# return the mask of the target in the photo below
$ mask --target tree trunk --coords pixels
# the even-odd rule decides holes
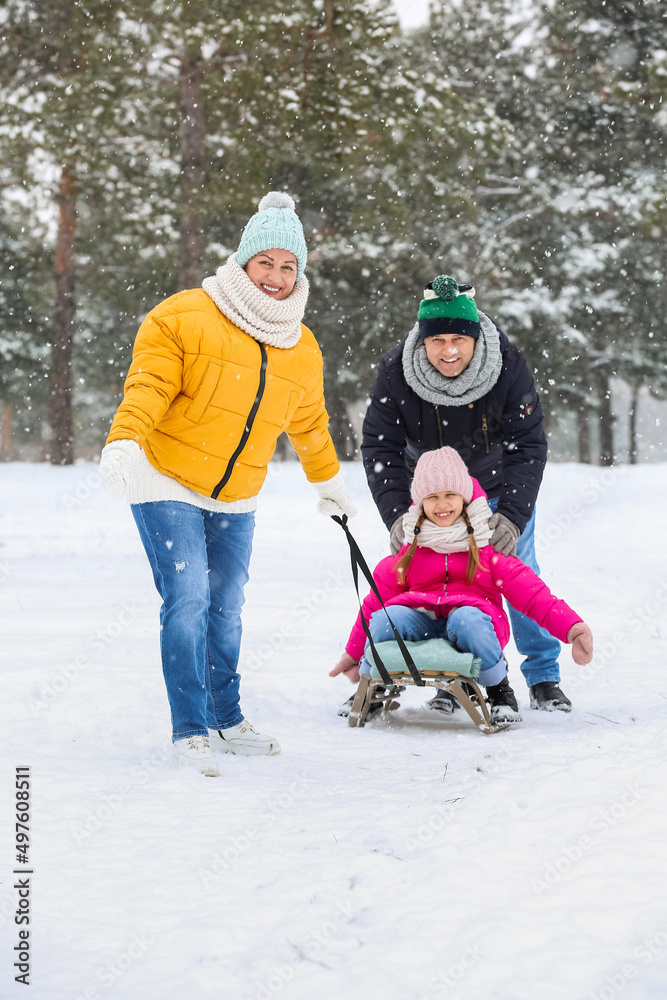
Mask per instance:
[[[592,464],[591,443],[589,416],[589,406],[579,407],[577,418],[578,450],[578,461],[582,464]]]
[[[590,405],[586,400],[577,407],[578,461],[582,464],[592,464],[591,436],[590,417]],[[587,392],[590,382],[590,371],[588,358],[584,357],[582,360],[582,368],[581,372],[582,386]]]
[[[604,373],[597,371],[595,375],[595,383],[599,404],[598,416],[599,420],[599,457],[601,466],[613,466],[614,458],[613,433],[613,417],[611,405],[611,390],[609,377]]]
[[[640,387],[637,383],[632,385],[632,394],[629,418],[629,464],[633,465],[637,464],[638,458],[637,425],[637,416],[639,400],[639,393]]]
[[[339,460],[355,460],[359,454],[357,438],[348,415],[345,403],[339,398],[328,392],[327,397],[327,408],[330,419],[329,428]]]
[[[11,442],[12,434],[12,405],[6,404],[3,408],[2,425],[0,441],[0,461],[10,461],[12,456],[12,446]]]
[[[74,440],[72,420],[72,400],[71,369],[75,307],[75,247],[76,225],[76,191],[74,170],[70,165],[62,169],[58,196],[59,212],[55,260],[56,300],[54,309],[52,347],[49,377],[49,397],[51,436],[49,459],[53,465],[72,465],[74,458]]]
[[[205,146],[206,130],[204,105],[199,90],[199,85],[203,72],[199,58],[192,59],[185,46],[181,54],[180,82],[180,124],[179,128],[181,159],[179,206],[179,243],[178,290],[200,287],[202,281],[206,246],[206,239],[202,208],[202,197],[205,185]]]
[[[298,456],[292,447],[287,434],[283,433],[278,437],[274,454],[274,459],[281,462],[286,461],[298,460]]]

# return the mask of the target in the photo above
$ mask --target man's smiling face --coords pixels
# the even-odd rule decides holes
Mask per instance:
[[[459,334],[440,334],[425,338],[424,345],[429,362],[446,377],[455,377],[465,370],[469,365],[474,353],[476,342],[475,338]]]

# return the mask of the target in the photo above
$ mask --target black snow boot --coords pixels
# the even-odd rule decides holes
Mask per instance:
[[[560,688],[558,682],[550,681],[543,681],[529,688],[530,700],[530,708],[545,711],[557,711],[570,712],[572,708],[572,704]]]
[[[486,687],[486,698],[491,719],[493,723],[521,722],[522,718],[519,712],[517,700],[506,675],[499,684]]]
[[[341,705],[337,712],[337,716],[348,718],[355,698],[355,693],[350,696],[348,700]],[[369,716],[379,711],[383,708],[383,704],[380,702],[370,704],[368,714]],[[378,686],[376,690],[376,694],[381,695],[385,695],[386,688],[382,686]]]
[[[439,688],[435,696],[425,704],[427,708],[445,714],[450,715],[461,708],[457,699],[451,694]]]

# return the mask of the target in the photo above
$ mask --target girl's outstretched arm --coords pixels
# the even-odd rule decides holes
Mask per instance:
[[[579,623],[583,624],[582,618],[564,601],[553,595],[544,581],[519,559],[513,556],[505,556],[494,552],[489,559],[489,566],[494,584],[515,609],[531,618],[556,638],[563,642],[568,643],[572,641],[568,638],[573,626]]]

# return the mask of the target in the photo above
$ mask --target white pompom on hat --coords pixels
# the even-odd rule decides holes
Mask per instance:
[[[295,212],[295,203],[293,198],[285,192],[271,191],[260,200],[257,211],[261,212],[271,208],[289,209],[290,211]]]
[[[417,463],[411,487],[411,494],[414,505],[421,506],[425,496],[438,492],[454,492],[460,494],[466,503],[471,502],[473,495],[473,483],[467,468],[457,451],[450,447],[445,447],[422,454]]]

